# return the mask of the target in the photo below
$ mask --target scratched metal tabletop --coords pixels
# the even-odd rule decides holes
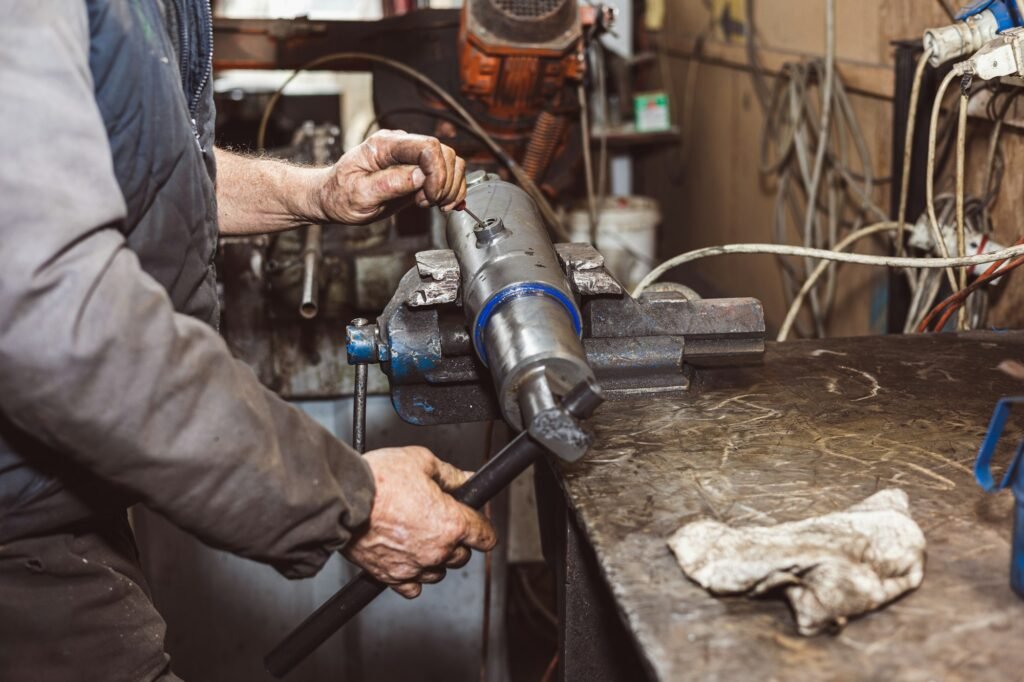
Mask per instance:
[[[763,366],[706,371],[692,396],[607,403],[593,420],[597,444],[585,460],[564,471],[569,498],[649,672],[658,680],[937,680],[1024,679],[1024,604],[1008,587],[1008,571],[1013,499],[1009,492],[986,495],[973,480],[972,464],[997,398],[1024,393],[1024,386],[995,369],[1002,359],[1024,359],[1024,333],[869,338],[769,344]],[[801,639],[782,597],[715,599],[684,577],[666,545],[666,539],[685,523],[707,516],[737,525],[785,522],[844,508],[883,488],[896,486],[909,493],[912,513],[929,541],[923,587],[880,610],[852,621],[840,634]],[[1004,462],[1023,434],[1024,414],[1012,417],[1003,448]]]

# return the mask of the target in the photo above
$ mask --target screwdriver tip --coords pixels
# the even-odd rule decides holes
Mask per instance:
[[[484,225],[484,221],[482,220],[471,211],[468,208],[465,201],[463,201],[456,205],[454,210],[463,211],[479,225],[482,226]]]

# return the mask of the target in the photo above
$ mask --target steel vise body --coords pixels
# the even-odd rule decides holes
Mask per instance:
[[[765,331],[761,302],[750,298],[691,300],[674,290],[651,291],[634,300],[604,265],[604,258],[589,243],[552,244],[536,206],[524,191],[493,176],[476,173],[468,178],[467,206],[484,221],[479,224],[461,211],[449,215],[446,235],[450,249],[421,252],[376,324],[348,327],[347,349],[350,364],[379,363],[389,379],[394,407],[403,420],[419,424],[457,423],[503,417],[513,428],[530,429],[536,417],[557,405],[560,398],[582,381],[595,379],[609,400],[648,394],[686,392],[695,367],[755,361],[763,354]],[[556,454],[570,460],[584,453],[563,451]]]

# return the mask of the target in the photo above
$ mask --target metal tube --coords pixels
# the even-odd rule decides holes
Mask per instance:
[[[322,225],[309,225],[307,229],[303,251],[303,266],[302,295],[299,310],[301,316],[306,319],[315,318],[318,312],[319,284],[319,269],[322,256]]]
[[[360,364],[355,367],[355,397],[353,423],[353,447],[362,455],[366,450],[366,411],[368,376],[368,365]]]

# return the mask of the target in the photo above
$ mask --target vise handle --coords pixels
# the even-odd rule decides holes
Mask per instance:
[[[386,584],[374,578],[363,570],[354,578],[285,637],[264,659],[266,670],[276,678],[282,678],[377,597],[387,589]],[[480,509],[531,465],[546,453],[547,449],[523,430],[452,494],[456,500],[474,509]],[[604,400],[598,385],[590,381],[583,381],[562,399],[561,408],[575,419],[587,419]]]

